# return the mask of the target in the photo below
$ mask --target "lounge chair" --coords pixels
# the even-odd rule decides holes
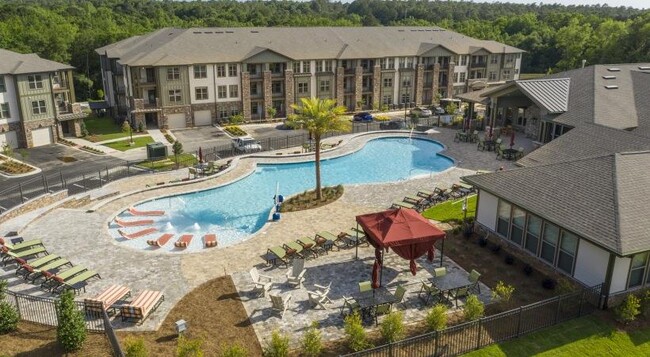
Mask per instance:
[[[188,247],[188,246],[191,242],[193,238],[193,235],[185,234],[187,235],[182,235],[174,244],[175,247],[184,249]]]
[[[390,208],[398,209],[399,208],[404,208],[413,209],[417,210],[418,208],[416,205],[409,203],[401,201],[394,201],[391,206]]]
[[[286,250],[280,246],[276,246],[268,249],[265,258],[267,264],[271,264],[276,265],[280,262],[286,266],[288,266],[287,258],[288,258]]]
[[[29,240],[14,244],[7,242],[2,238],[0,238],[0,245],[1,245],[5,247],[10,251],[18,251],[38,246],[43,246],[42,241],[40,240]]]
[[[164,300],[164,296],[161,292],[145,290],[138,294],[130,303],[120,306],[120,312],[122,317],[122,321],[131,320],[136,320],[142,323]]]
[[[90,270],[86,270],[64,281],[59,285],[51,289],[52,293],[58,294],[63,292],[66,290],[74,290],[75,294],[82,289],[85,291],[86,282],[91,279],[96,277],[100,279],[102,278],[97,272]]]
[[[217,245],[217,241],[216,234],[207,234],[202,238],[204,239],[204,243],[206,248],[212,247],[216,247]]]
[[[125,221],[121,220],[116,217],[114,220],[116,224],[120,226],[121,227],[129,227],[138,226],[149,225],[154,223],[154,220],[150,219],[131,221]]]
[[[319,242],[319,238],[325,239],[327,245],[328,243],[331,248],[335,246],[340,249],[341,245],[345,246],[346,245],[344,239],[343,241],[344,236],[338,236],[328,231],[321,231],[316,234],[316,241]],[[339,244],[336,243],[341,243]]]
[[[115,285],[111,285],[92,298],[88,298],[84,299],[84,308],[87,313],[100,313],[111,310],[115,314],[115,304],[116,302],[132,295],[129,288],[125,286]]]
[[[352,247],[363,244],[370,245],[364,232],[357,230],[353,228],[341,233],[345,242],[348,247]]]
[[[288,259],[299,258],[304,258],[302,254],[301,254],[304,249],[302,245],[301,245],[296,242],[289,242],[283,245],[283,249],[285,249],[287,256]]]
[[[426,205],[426,198],[415,195],[408,195],[403,198],[403,202],[406,202],[415,205],[420,208],[424,208]]]
[[[39,278],[44,277],[43,272],[49,272],[56,269],[58,270],[64,266],[68,265],[71,267],[73,266],[71,262],[66,259],[57,259],[50,262],[49,263],[38,268],[34,268],[30,273],[24,276],[24,279],[31,282],[36,282]]]
[[[327,254],[327,250],[321,245],[319,246],[315,240],[311,238],[307,237],[302,237],[297,240],[298,244],[302,245],[304,251],[313,254],[314,258],[318,257],[318,251],[321,251]]]
[[[165,211],[161,210],[144,211],[140,211],[134,208],[135,207],[130,207],[128,210],[131,215],[136,216],[161,216],[165,214]]]
[[[175,234],[171,234],[167,233],[160,236],[158,239],[154,240],[147,240],[147,244],[150,246],[157,247],[161,247],[165,245],[174,235]]]
[[[326,310],[328,309],[326,305],[327,303],[331,303],[331,301],[326,295],[322,295],[317,292],[311,291],[307,291],[308,297],[308,299],[312,308],[322,307],[325,311]]]
[[[3,246],[1,251],[4,253],[3,262],[4,267],[11,262],[17,259],[27,259],[28,257],[37,256],[44,253],[46,256],[48,253],[44,246],[36,246],[26,249],[22,249],[18,251],[9,251],[7,247]]]
[[[304,259],[294,259],[292,263],[292,269],[286,273],[287,279],[287,283],[294,286],[296,288],[302,288],[302,285],[305,279],[304,274],[305,276],[306,270],[304,267]]]
[[[55,260],[60,259],[62,258],[56,255],[52,254],[37,259],[28,263],[27,262],[18,264],[21,266],[16,270],[16,275],[21,275],[21,271],[24,270],[22,265],[27,265],[33,269],[37,269]]]
[[[48,290],[52,290],[64,283],[65,281],[70,279],[75,276],[87,270],[87,268],[80,266],[74,266],[64,271],[54,275],[42,269],[42,273],[47,279],[41,284],[41,288]]]
[[[266,275],[260,274],[256,267],[253,267],[249,272],[254,285],[253,292],[257,292],[259,296],[264,296],[271,289],[272,283],[272,278]]]
[[[285,313],[292,298],[292,294],[287,294],[284,299],[278,295],[270,295],[271,300],[272,304],[272,308],[274,311],[279,313],[281,318],[283,318],[284,313]]]
[[[153,227],[151,227],[132,233],[127,233],[123,231],[120,229],[118,229],[118,233],[124,238],[128,240],[129,240],[142,237],[158,231],[158,229]]]
[[[422,189],[417,192],[417,196],[424,198],[430,202],[432,204],[438,201],[442,201],[445,199],[441,196],[437,193],[439,192]]]

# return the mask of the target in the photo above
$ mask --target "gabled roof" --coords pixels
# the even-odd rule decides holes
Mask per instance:
[[[515,81],[518,88],[539,106],[547,110],[549,113],[554,114],[565,112],[568,110],[570,78],[560,78],[558,79],[544,79],[520,81]]]
[[[60,70],[73,69],[72,66],[41,58],[35,54],[23,54],[3,49],[0,49],[0,74],[13,74],[11,75],[34,73],[54,72]]]
[[[377,58],[416,55],[421,51],[423,43],[439,45],[454,53],[469,53],[470,46],[484,48],[492,53],[521,53],[523,50],[495,42],[475,39],[461,34],[436,27],[313,27],[289,28],[274,27],[270,28],[194,28],[187,29],[166,28],[144,35],[130,38],[96,49],[97,54],[120,59],[120,63],[131,66],[176,65],[208,63],[239,62],[256,47],[271,48],[278,53],[295,60],[318,59],[340,59]]]
[[[650,152],[640,152],[611,154],[548,165],[529,167],[493,173],[469,176],[462,179],[485,191],[493,194],[562,227],[619,255],[628,255],[643,251],[650,250],[650,218],[646,211],[648,199],[650,195],[650,177],[647,170],[650,165]]]

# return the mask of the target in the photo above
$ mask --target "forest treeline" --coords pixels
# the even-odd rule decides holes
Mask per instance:
[[[77,68],[75,83],[79,101],[93,96],[101,86],[98,58],[93,49],[128,37],[166,27],[318,26],[438,26],[459,32],[472,37],[499,41],[527,51],[522,64],[524,73],[543,73],[578,67],[583,59],[589,64],[625,62],[650,62],[650,11],[623,7],[591,6],[532,5],[505,3],[483,3],[448,1],[398,1],[358,0],[348,3],[314,0],[310,2],[270,1],[164,1],[142,0],[42,0],[0,1],[0,48],[23,52],[34,52],[45,58],[70,64]]]

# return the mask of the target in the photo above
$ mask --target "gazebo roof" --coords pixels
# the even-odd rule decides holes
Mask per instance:
[[[446,235],[445,232],[439,229],[416,211],[411,209],[400,208],[374,213],[356,216],[356,221],[361,225],[368,236],[370,243],[377,248],[385,248],[430,242],[434,242],[439,239],[444,239]]]

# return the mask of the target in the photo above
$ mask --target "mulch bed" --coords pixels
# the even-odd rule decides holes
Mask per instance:
[[[342,185],[331,187],[326,187],[322,188],[322,199],[320,200],[316,199],[316,190],[307,191],[293,196],[282,203],[280,212],[292,212],[316,208],[322,206],[326,205],[335,201],[343,195],[344,189]]]

